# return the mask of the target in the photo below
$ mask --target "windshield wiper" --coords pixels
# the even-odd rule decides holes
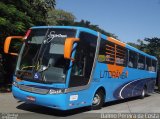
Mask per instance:
[[[47,39],[47,34],[48,36],[49,29],[47,29],[47,33],[46,31],[45,36],[43,40],[42,39],[42,43],[39,50],[37,52],[34,58],[33,59],[33,64],[32,62],[33,66],[36,66],[32,69],[36,71],[37,69],[38,71],[38,67],[40,66],[39,58],[42,51],[43,47],[45,43],[44,41]],[[38,64],[38,62],[39,62],[39,63]]]

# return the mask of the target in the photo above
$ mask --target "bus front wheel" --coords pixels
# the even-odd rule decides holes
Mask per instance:
[[[104,101],[104,94],[103,90],[98,90],[95,94],[92,101],[92,105],[91,109],[94,110],[101,109],[102,105],[103,107]]]

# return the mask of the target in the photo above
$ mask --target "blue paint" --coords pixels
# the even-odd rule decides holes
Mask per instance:
[[[61,110],[65,110],[77,108],[92,105],[92,100],[95,93],[99,87],[103,87],[105,89],[106,93],[105,101],[107,102],[124,98],[132,97],[135,96],[140,95],[142,88],[146,85],[148,88],[148,92],[152,93],[154,89],[155,79],[157,74],[158,73],[149,71],[136,69],[127,67],[124,68],[123,72],[124,72],[128,71],[128,75],[127,78],[109,78],[108,79],[109,74],[107,74],[108,76],[101,76],[101,72],[108,71],[108,65],[105,63],[101,63],[97,61],[96,62],[95,69],[93,73],[93,78],[92,78],[89,86],[88,89],[72,92],[68,93],[56,94],[45,94],[45,95],[33,93],[21,90],[13,85],[12,90],[14,97],[18,99],[23,101],[28,102],[27,97],[27,96],[31,96],[35,98],[36,100],[35,102],[31,102],[33,103],[44,106],[54,108]],[[72,67],[73,62],[70,62],[70,66],[68,72],[67,71],[66,81],[65,83],[61,83],[45,84],[27,81],[16,82],[19,84],[29,86],[34,88],[49,89],[47,90],[54,89],[67,89],[69,88],[69,84]],[[96,36],[98,35],[98,32],[91,30],[87,28],[68,26],[40,26],[38,27],[33,27],[30,29],[53,28],[74,29],[77,31],[76,36],[76,38],[79,38],[79,34],[82,32],[86,32],[92,34]],[[157,60],[156,58],[126,44],[126,48],[135,51],[155,60]],[[73,46],[72,59],[75,56],[77,43],[76,42]],[[39,73],[35,73],[34,78],[38,80],[40,77]],[[107,36],[103,35],[100,36],[105,40],[107,40]],[[13,80],[16,81],[16,77],[14,75]]]

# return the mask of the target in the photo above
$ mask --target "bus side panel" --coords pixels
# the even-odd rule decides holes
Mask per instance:
[[[96,89],[95,85],[96,87],[100,86],[104,87],[106,92],[106,96],[105,101],[110,101],[132,97],[140,95],[142,90],[144,87],[145,86],[147,87],[147,91],[150,93],[153,92],[155,83],[156,75],[156,73],[154,72],[149,72],[144,70],[140,70],[126,67],[123,71],[124,72],[123,74],[125,74],[126,71],[127,73],[127,75],[116,77],[118,78],[112,78],[107,68],[107,64],[97,62],[96,69],[95,67],[94,77],[91,84],[94,89]]]
[[[147,71],[130,68],[124,68],[124,71],[122,72],[128,72],[128,74],[125,78],[125,76],[122,76],[118,78],[112,78],[109,73],[107,68],[107,64],[101,63],[100,64],[97,60],[95,70],[89,86],[90,87],[84,90],[72,92],[66,94],[66,109],[72,109],[87,106],[93,105],[92,104],[93,97],[98,88],[103,87],[105,90],[106,95],[105,100],[107,102],[136,96],[140,95],[142,90],[145,85],[147,85],[148,89],[148,92],[153,92],[155,79],[156,74],[152,72],[147,72]]]
[[[91,106],[92,104],[93,99],[94,95],[98,89],[99,88],[105,86],[101,84],[103,83],[98,82],[98,80],[94,78],[93,79],[91,83],[90,82],[89,88],[88,88],[84,90],[78,91],[67,93],[66,103],[67,105],[67,109],[71,109],[87,106]]]
[[[93,77],[91,84],[91,88],[96,91],[93,92],[96,92],[97,88],[100,87],[104,87],[106,95],[105,100],[106,101],[111,101],[116,99],[113,97],[114,88],[115,90],[116,88],[116,82],[115,84],[114,80],[110,80],[110,76],[107,68],[107,64],[101,63],[100,64],[97,60],[96,66]]]
[[[89,89],[84,90],[78,91],[67,93],[66,102],[67,109],[72,109],[82,107],[91,105],[92,95],[91,97],[92,91]]]

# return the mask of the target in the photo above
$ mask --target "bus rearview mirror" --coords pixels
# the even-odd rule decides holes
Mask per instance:
[[[18,56],[18,50],[17,52],[15,51],[19,48],[16,48],[20,46],[17,46],[23,42],[23,36],[10,36],[6,38],[4,44],[4,53],[13,55]]]
[[[77,42],[81,39],[77,38],[66,38],[65,42],[64,51],[64,57],[65,59],[74,60],[71,56],[72,52],[72,50],[74,42]]]

